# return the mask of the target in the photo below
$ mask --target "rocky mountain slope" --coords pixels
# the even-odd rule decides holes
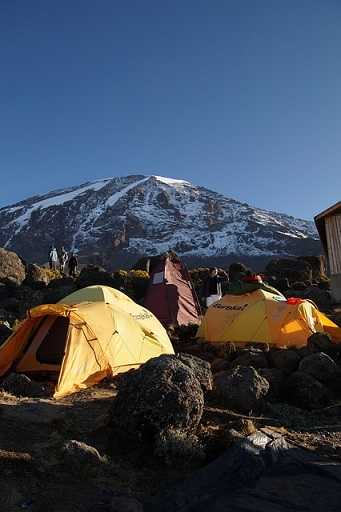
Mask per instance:
[[[50,244],[63,245],[70,250],[75,250],[91,262],[130,261],[142,255],[151,255],[172,249],[184,257],[200,259],[226,257],[233,255],[252,257],[265,257],[289,255],[316,254],[321,250],[313,222],[294,218],[287,215],[258,209],[185,181],[155,176],[131,175],[123,178],[107,178],[29,198],[13,205],[0,209],[0,246],[13,250],[29,261],[45,262]]]

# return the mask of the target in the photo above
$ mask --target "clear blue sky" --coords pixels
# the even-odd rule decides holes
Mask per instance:
[[[0,165],[1,179],[0,206],[12,203],[31,195],[107,176],[120,176],[133,173],[154,174],[186,179],[257,206],[308,218],[341,198],[341,0],[97,0],[0,0]]]

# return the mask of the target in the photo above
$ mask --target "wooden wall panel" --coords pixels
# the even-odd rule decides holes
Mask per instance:
[[[325,222],[327,239],[328,251],[329,265],[331,274],[341,274],[341,215],[333,215],[335,216],[326,217]]]

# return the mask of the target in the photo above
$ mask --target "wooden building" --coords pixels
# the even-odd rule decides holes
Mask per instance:
[[[315,218],[315,222],[327,258],[329,275],[331,279],[331,289],[333,297],[336,301],[341,302],[341,201],[334,205],[319,214]]]

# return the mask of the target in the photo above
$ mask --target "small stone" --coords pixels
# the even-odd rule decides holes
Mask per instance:
[[[263,350],[254,348],[246,348],[237,353],[237,357],[233,360],[232,365],[233,367],[238,366],[251,366],[256,369],[263,368],[267,368],[269,365],[265,354]]]
[[[12,373],[3,379],[0,385],[0,388],[8,393],[18,397],[22,396],[27,397],[41,396],[43,388],[40,384],[31,380],[30,378],[23,374],[16,373]]]
[[[269,358],[270,362],[274,367],[282,370],[288,374],[296,370],[298,367],[300,361],[300,357],[297,351],[289,349],[272,349],[269,354]]]
[[[77,473],[104,464],[107,462],[106,458],[100,455],[97,449],[85,443],[74,440],[68,440],[64,445],[62,451],[64,461],[70,466],[75,473]]]
[[[310,355],[301,360],[299,367],[299,371],[304,372],[312,376],[324,384],[334,389],[340,388],[341,378],[341,372],[339,368],[333,359],[326,354],[322,352],[318,352]]]

